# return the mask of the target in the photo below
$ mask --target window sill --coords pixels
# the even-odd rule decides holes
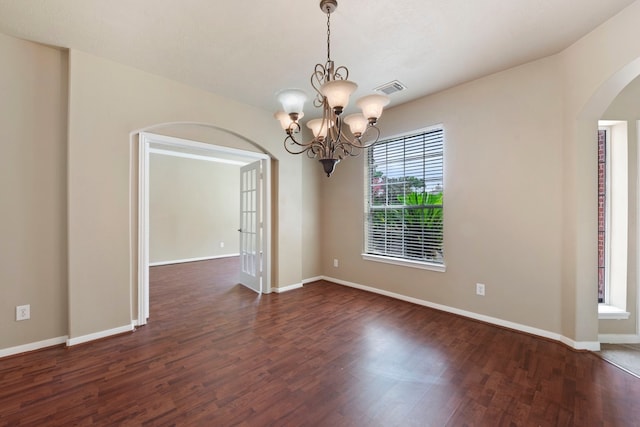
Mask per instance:
[[[368,254],[362,254],[363,260],[370,261],[378,262],[402,266],[427,270],[441,272],[446,272],[446,267],[445,265],[426,262],[406,260],[406,259],[395,258]]]
[[[625,320],[630,317],[630,313],[620,308],[604,304],[598,304],[598,319],[605,320]]]

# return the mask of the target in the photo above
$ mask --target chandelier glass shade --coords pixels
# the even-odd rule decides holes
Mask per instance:
[[[361,109],[361,113],[355,113],[343,117],[343,113],[349,103],[350,97],[357,88],[357,84],[349,80],[349,70],[343,66],[336,67],[330,56],[330,15],[337,7],[337,0],[320,0],[320,7],[327,15],[327,60],[325,64],[317,64],[311,76],[311,84],[316,93],[313,103],[314,107],[321,109],[323,117],[307,121],[307,127],[312,130],[313,138],[307,142],[300,139],[301,129],[300,120],[304,116],[303,108],[307,98],[305,92],[299,89],[287,89],[279,92],[277,97],[283,109],[273,116],[280,121],[281,126],[286,132],[284,147],[290,154],[300,154],[305,153],[311,158],[318,159],[322,164],[325,172],[328,177],[332,174],[338,161],[348,156],[357,156],[363,149],[371,146],[379,140],[380,132],[376,124],[389,100],[387,96],[379,94],[368,95],[359,99],[355,104]]]

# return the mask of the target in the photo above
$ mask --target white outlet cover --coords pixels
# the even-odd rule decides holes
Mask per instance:
[[[16,321],[26,320],[30,319],[30,305],[23,305],[21,306],[17,306],[16,309]]]

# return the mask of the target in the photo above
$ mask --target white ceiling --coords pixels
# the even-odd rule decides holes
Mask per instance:
[[[319,0],[239,0],[226,2],[207,0],[0,0],[0,33],[56,46],[76,49],[192,85],[271,111],[278,109],[275,93],[282,88],[299,87],[311,94],[309,79],[315,64],[326,60],[326,17],[319,8]],[[360,85],[356,97],[370,93],[375,87],[396,79],[408,86],[406,91],[391,95],[391,107],[494,72],[559,52],[634,1],[626,0],[339,0],[339,8],[331,16],[331,55],[336,64],[348,66],[351,79]]]

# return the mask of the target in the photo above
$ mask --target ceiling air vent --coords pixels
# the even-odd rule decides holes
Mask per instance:
[[[381,85],[373,90],[382,92],[387,95],[401,91],[405,90],[407,88],[402,83],[397,80],[395,80],[388,83]]]

